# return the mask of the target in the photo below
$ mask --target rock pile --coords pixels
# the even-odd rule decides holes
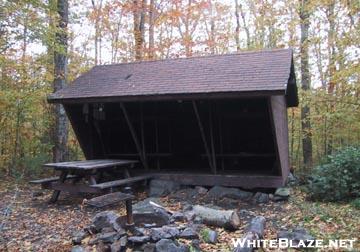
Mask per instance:
[[[288,199],[290,192],[289,188],[280,188],[273,194],[246,191],[236,188],[230,188],[219,186],[215,186],[209,189],[198,186],[194,188],[182,188],[177,182],[161,180],[151,180],[149,191],[150,197],[133,205],[133,215],[135,226],[131,228],[126,228],[124,216],[119,216],[115,211],[104,211],[95,215],[90,225],[84,229],[74,234],[72,240],[73,245],[72,252],[92,251],[95,246],[97,251],[109,251],[113,252],[124,251],[130,248],[136,251],[156,252],[168,251],[172,252],[193,251],[200,251],[201,242],[212,244],[218,243],[218,232],[209,227],[220,227],[230,230],[236,230],[240,224],[241,211],[235,211],[239,202],[246,202],[258,204],[265,204],[271,201],[282,201]],[[265,226],[265,218],[254,218],[249,229],[245,235],[245,239],[260,238],[264,234],[260,232]],[[171,211],[161,206],[161,201],[156,197],[169,195],[169,198],[182,203],[183,210]],[[279,232],[279,237],[288,237],[294,240],[301,238],[300,233],[306,238],[306,233]],[[236,207],[224,207],[232,210],[223,210],[217,203],[225,198]],[[203,202],[207,205],[199,205]],[[199,197],[202,202],[199,204]]]
[[[126,251],[127,248],[131,248],[137,251],[144,251],[149,252],[153,251],[162,252],[168,251],[177,252],[190,251],[191,246],[194,252],[199,250],[196,248],[200,243],[199,239],[201,231],[205,228],[203,224],[195,224],[191,221],[185,223],[184,213],[176,212],[171,214],[160,208],[155,207],[151,204],[151,200],[147,199],[134,205],[134,221],[138,220],[136,216],[141,216],[141,222],[136,227],[126,230],[122,218],[113,211],[104,211],[96,214],[89,226],[82,230],[74,234],[72,241],[75,246],[72,248],[72,252],[78,252],[89,251],[95,246],[97,251],[109,251],[113,252]],[[210,229],[206,229],[209,235],[208,240],[209,243],[217,243],[217,232]],[[179,238],[191,241],[196,244],[187,245],[178,241]],[[88,240],[86,246],[80,246],[85,238]],[[166,218],[166,222],[162,221]]]

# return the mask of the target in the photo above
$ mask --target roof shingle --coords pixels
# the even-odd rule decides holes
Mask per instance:
[[[65,102],[69,100],[74,100],[88,98],[98,98],[119,97],[135,97],[139,98],[149,96],[187,94],[207,94],[211,93],[281,91],[285,94],[290,83],[290,77],[293,76],[292,49],[279,49],[254,52],[247,52],[232,54],[161,60],[96,66],[76,79],[72,84],[48,97],[50,102]],[[293,85],[297,85],[293,79]]]

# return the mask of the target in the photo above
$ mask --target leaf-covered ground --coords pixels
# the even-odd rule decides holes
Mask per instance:
[[[61,197],[57,204],[50,205],[46,202],[50,195],[48,191],[42,195],[34,197],[39,190],[37,186],[29,186],[24,183],[7,182],[1,181],[0,186],[0,251],[69,251],[71,247],[71,237],[72,233],[88,225],[92,216],[99,211],[83,206],[81,197]],[[286,229],[298,226],[303,226],[311,232],[317,239],[360,239],[360,211],[347,204],[321,203],[305,201],[305,195],[298,189],[292,189],[292,196],[288,202],[271,202],[267,204],[257,204],[245,202],[238,202],[236,206],[239,210],[241,216],[248,216],[263,215],[267,220],[265,239],[274,239],[278,230],[282,228]],[[231,247],[231,238],[240,238],[249,219],[244,217],[242,227],[237,232],[228,232],[221,229],[216,229],[219,233],[219,243],[215,245],[202,244],[202,248],[206,251],[229,251]],[[161,199],[165,206],[174,209],[180,208],[179,204],[165,197]],[[122,205],[108,208],[123,213]],[[360,250],[360,242],[357,240],[355,251]]]

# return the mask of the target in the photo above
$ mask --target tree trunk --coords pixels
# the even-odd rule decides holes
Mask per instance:
[[[310,89],[310,83],[309,60],[308,35],[310,23],[309,18],[309,9],[308,0],[302,0],[300,12],[301,32],[301,85],[302,89],[306,91]],[[307,170],[312,167],[312,140],[311,131],[310,112],[310,107],[306,104],[301,107],[302,132],[303,138],[302,137],[304,168]]]
[[[238,0],[235,0],[235,11],[236,23],[235,36],[237,51],[240,51],[240,22],[239,7]]]
[[[214,209],[198,205],[195,205],[193,208],[194,213],[201,218],[204,223],[208,225],[219,227],[222,227],[228,229],[233,230],[238,228],[240,224],[240,218],[236,212],[237,211],[229,210],[222,210]]]
[[[250,49],[251,44],[250,33],[248,25],[245,18],[245,14],[242,8],[242,6],[240,3],[239,8],[243,24],[246,34],[246,39],[247,49]]]
[[[149,54],[149,59],[154,59],[154,10],[155,0],[150,0],[149,13],[149,39],[148,44],[149,42],[149,49],[148,56]]]
[[[329,63],[328,68],[329,80],[328,89],[328,93],[331,97],[334,94],[336,83],[334,76],[336,72],[336,63],[335,40],[335,14],[334,16],[335,2],[331,0],[327,8],[327,12],[326,15],[329,23],[328,38]],[[326,150],[326,155],[330,155],[332,153],[333,145],[333,136],[331,130],[332,126],[331,125],[331,121],[328,121],[328,127],[330,130],[330,134],[328,134],[328,138]],[[335,104],[331,101],[329,105],[330,105],[330,113],[334,113],[333,112]]]
[[[142,60],[143,56],[144,36],[145,12],[146,0],[141,0],[141,4],[139,4],[139,0],[133,0],[133,4],[134,8],[133,12],[134,24],[134,30],[135,50],[135,60],[140,61],[138,60]]]
[[[53,84],[54,88],[54,92],[58,91],[66,86],[67,68],[67,38],[68,10],[68,0],[57,0],[57,10],[60,18],[57,24],[56,41],[57,45],[56,48],[57,48],[54,52],[54,80]],[[67,159],[67,150],[68,128],[68,124],[66,114],[64,109],[62,105],[56,103],[55,108],[55,130],[53,154],[53,158],[54,162],[59,162],[63,161]]]
[[[208,0],[209,9],[210,21],[210,34],[209,38],[210,42],[210,50],[211,54],[215,54],[215,20],[213,14],[213,4],[211,0]]]
[[[100,12],[102,8],[102,0],[100,0],[99,6],[96,5],[95,0],[91,0],[92,5],[94,13],[95,13],[95,36],[94,40],[95,58],[95,65],[97,65],[99,61],[99,54],[100,54],[100,62],[101,60],[101,40],[100,35],[101,37],[100,24]],[[99,53],[99,49],[100,49],[100,53]],[[100,41],[100,46],[99,44]],[[100,63],[101,65],[101,62]]]

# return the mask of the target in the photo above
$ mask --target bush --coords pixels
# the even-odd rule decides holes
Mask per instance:
[[[360,147],[347,147],[328,157],[328,161],[324,164],[318,166],[314,170],[308,185],[308,193],[312,199],[326,201],[344,201],[360,196]]]
[[[360,210],[360,198],[358,198],[356,199],[351,202],[351,206],[355,208]]]

